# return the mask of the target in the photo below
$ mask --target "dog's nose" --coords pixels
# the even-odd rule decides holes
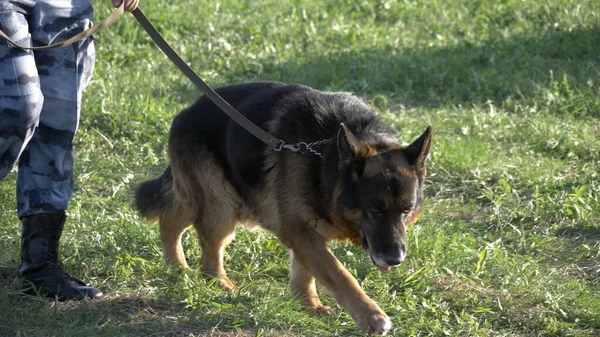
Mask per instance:
[[[393,253],[389,253],[384,256],[384,261],[390,266],[397,266],[399,265],[405,260],[406,254],[405,250],[402,249]]]
[[[386,256],[385,258],[385,262],[390,266],[397,266],[401,264],[404,260],[404,257],[402,256]]]

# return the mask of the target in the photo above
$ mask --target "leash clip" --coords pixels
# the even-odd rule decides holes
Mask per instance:
[[[280,140],[280,142],[274,149],[274,151],[280,152],[282,149],[284,145],[286,145],[284,141],[282,140]]]
[[[308,144],[304,142],[302,142],[294,144],[287,144],[283,141],[281,141],[281,143],[273,150],[278,151],[282,151],[282,149],[285,149],[295,153],[299,152],[301,153],[305,152],[308,148]]]
[[[313,149],[314,146],[318,146],[327,144],[332,140],[330,139],[323,140],[311,143],[301,142],[293,144],[286,144],[282,141],[274,150],[276,151],[280,151],[284,149],[297,153],[302,153],[309,152],[323,159],[323,154]]]

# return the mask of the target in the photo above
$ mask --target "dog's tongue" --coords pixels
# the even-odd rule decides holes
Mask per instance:
[[[391,269],[390,265],[385,267],[377,265],[377,268],[382,272],[386,273],[390,271]]]

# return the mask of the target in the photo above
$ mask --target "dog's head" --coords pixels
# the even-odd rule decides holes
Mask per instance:
[[[341,177],[336,203],[336,211],[343,219],[358,226],[363,238],[363,247],[367,249],[373,262],[381,271],[386,272],[403,261],[407,255],[406,232],[407,226],[416,220],[421,210],[423,199],[423,183],[426,173],[426,160],[429,154],[432,136],[431,126],[416,140],[406,147],[401,147],[396,144],[387,144],[383,142],[373,143],[360,140],[342,123],[337,139],[339,158],[338,171]]]

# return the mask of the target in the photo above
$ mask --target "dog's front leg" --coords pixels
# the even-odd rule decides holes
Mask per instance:
[[[362,332],[379,334],[383,334],[391,328],[391,322],[389,318],[373,300],[369,298],[361,288],[356,280],[344,267],[333,254],[323,239],[316,235],[309,238],[305,235],[296,235],[284,241],[289,245],[293,252],[294,259],[315,276],[317,280],[331,292],[339,304],[348,310],[353,319],[358,325]]]
[[[289,285],[291,293],[299,298],[303,302],[305,306],[314,311],[320,313],[331,313],[332,309],[328,306],[324,306],[320,300],[316,290],[315,279],[314,275],[306,268],[302,264],[299,260],[295,258],[292,252],[290,268],[290,278]]]

